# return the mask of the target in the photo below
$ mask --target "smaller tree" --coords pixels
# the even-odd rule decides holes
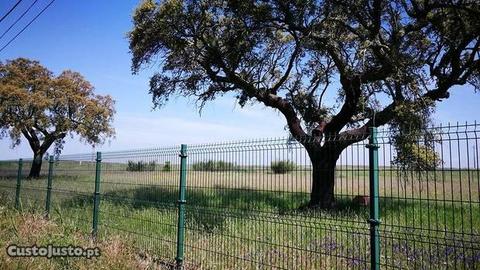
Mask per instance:
[[[39,177],[41,169],[42,158],[50,147],[54,144],[54,154],[59,155],[63,147],[64,139],[67,135],[77,135],[83,140],[92,145],[104,143],[105,139],[114,136],[114,130],[112,126],[114,111],[114,101],[109,95],[103,96],[94,93],[94,87],[79,73],[67,70],[56,76],[38,62],[23,58],[13,59],[0,64],[0,139],[9,136],[12,141],[12,147],[19,146],[22,134],[28,142],[33,152],[33,163],[28,177]]]

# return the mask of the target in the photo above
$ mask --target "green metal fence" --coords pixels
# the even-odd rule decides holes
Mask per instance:
[[[336,202],[332,209],[307,208],[312,184],[312,165],[304,146],[305,142],[286,138],[254,140],[129,151],[63,156],[43,163],[42,176],[38,179],[26,178],[32,160],[0,161],[0,203],[26,211],[36,211],[51,219],[97,238],[121,235],[124,242],[136,248],[139,256],[152,257],[160,266],[196,269],[480,269],[480,182],[478,125],[464,125],[432,127],[429,137],[417,138],[413,143],[408,160],[417,167],[403,167],[398,163],[399,153],[393,146],[390,131],[373,129],[357,138],[329,138],[342,145],[346,140],[357,141],[343,150],[336,163],[334,191]],[[422,167],[420,161],[433,160],[434,166]],[[425,151],[424,145],[429,145],[430,151]]]

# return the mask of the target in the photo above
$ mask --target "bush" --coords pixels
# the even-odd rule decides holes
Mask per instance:
[[[171,165],[169,161],[166,161],[162,169],[162,171],[167,172],[171,171]]]
[[[393,161],[393,163],[399,166],[402,171],[415,171],[420,172],[433,171],[441,165],[442,163],[441,157],[439,155],[433,148],[423,145],[412,143],[407,143],[397,150],[397,155]]]
[[[271,163],[271,170],[276,174],[284,174],[292,171],[295,169],[295,165],[293,162],[286,160],[282,161],[276,161]]]
[[[236,170],[237,166],[235,164],[228,162],[220,161],[216,161],[208,160],[210,161],[203,162],[199,162],[195,163],[192,165],[192,169],[196,171],[227,171]]]
[[[156,162],[154,161],[148,162],[148,163],[144,161],[139,161],[137,162],[129,160],[127,166],[126,170],[129,171],[154,171],[156,166]]]

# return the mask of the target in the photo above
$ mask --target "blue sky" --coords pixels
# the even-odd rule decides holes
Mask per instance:
[[[97,150],[117,150],[181,144],[232,140],[249,138],[286,136],[284,119],[275,111],[258,105],[241,109],[231,97],[224,97],[208,104],[200,116],[194,101],[182,98],[172,99],[167,106],[159,110],[152,111],[151,97],[148,93],[148,77],[155,69],[145,70],[139,75],[132,75],[130,69],[130,57],[126,35],[131,28],[131,14],[139,1],[130,1],[56,0],[50,8],[6,49],[0,53],[0,60],[26,57],[40,61],[44,66],[57,73],[65,69],[70,69],[80,72],[96,87],[98,93],[111,95],[116,101],[116,113],[114,125],[117,133],[116,138],[97,148]],[[452,90],[451,98],[438,104],[435,118],[438,123],[474,121],[477,117],[480,96],[468,87],[458,87]],[[4,138],[0,143],[0,159],[7,159],[31,156],[31,150],[26,142],[12,150],[8,138]],[[0,48],[43,7],[51,0],[39,0],[37,4],[11,32],[0,41]],[[68,139],[63,154],[91,152],[93,148],[74,139]],[[33,0],[23,0],[16,10],[0,24],[0,33],[5,30]],[[0,14],[4,14],[17,0],[0,0]]]

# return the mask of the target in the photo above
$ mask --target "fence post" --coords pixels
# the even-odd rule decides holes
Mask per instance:
[[[92,233],[92,238],[96,238],[98,230],[99,207],[100,201],[100,190],[101,168],[101,160],[102,162],[101,152],[97,152],[96,159],[96,165],[95,182],[94,199],[93,212]]]
[[[20,159],[18,161],[18,167],[17,178],[16,189],[15,204],[15,208],[18,209],[20,208],[20,195],[21,185],[22,171],[23,161],[24,160]]]
[[[47,190],[46,199],[45,212],[45,216],[47,219],[49,218],[51,201],[52,180],[53,174],[53,169],[54,159],[52,155],[50,155],[49,158],[48,176],[47,179]]]
[[[370,225],[370,246],[371,268],[373,270],[380,270],[380,252],[379,229],[380,222],[379,217],[379,171],[378,156],[377,131],[377,127],[370,127],[369,145],[368,143],[367,147],[369,150],[369,175],[370,207],[370,214],[368,222]]]
[[[187,145],[183,144],[181,146],[180,158],[181,156],[180,173],[179,193],[178,206],[178,215],[177,238],[177,251],[175,261],[176,259],[177,269],[183,269],[184,254],[185,220],[186,187],[186,183],[187,163],[186,165],[187,157]]]

